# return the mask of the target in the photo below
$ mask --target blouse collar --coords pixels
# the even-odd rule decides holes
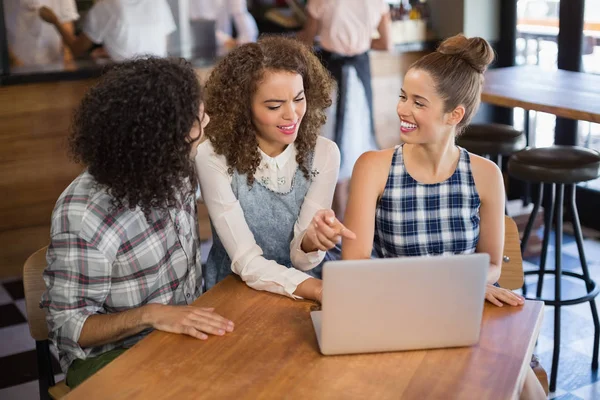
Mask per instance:
[[[261,164],[259,165],[259,169],[267,168],[274,168],[280,170],[284,168],[284,167],[291,158],[295,159],[296,151],[294,143],[288,145],[286,149],[280,154],[275,157],[270,157],[259,148],[260,153],[262,158]]]

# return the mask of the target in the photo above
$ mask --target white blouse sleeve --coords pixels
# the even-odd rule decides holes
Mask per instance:
[[[263,252],[256,242],[254,237],[246,222],[241,206],[231,187],[231,177],[228,173],[228,168],[225,157],[215,153],[209,139],[199,145],[195,161],[203,198],[208,210],[213,225],[224,247],[232,262],[231,269],[249,286],[257,290],[262,290],[291,297],[296,299],[300,297],[293,294],[298,285],[311,276],[297,269],[284,266],[263,257]]]
[[[309,225],[316,212],[323,209],[330,209],[332,204],[333,196],[338,177],[340,162],[340,152],[336,144],[330,140],[320,136],[317,141],[315,149],[312,171],[318,171],[318,173],[312,181],[301,208],[299,216],[294,228],[294,238],[290,245],[290,255],[292,263],[294,267],[304,271],[310,270],[318,265],[323,259],[325,255],[325,251],[318,251],[310,253],[305,253],[301,248],[302,241]]]

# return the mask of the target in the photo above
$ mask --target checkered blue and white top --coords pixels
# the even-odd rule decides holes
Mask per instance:
[[[375,221],[374,249],[378,257],[385,258],[412,256],[464,254],[474,253],[478,242],[480,218],[479,214],[480,200],[471,170],[469,153],[460,147],[460,158],[456,169],[450,178],[440,183],[426,184],[417,182],[405,169],[401,145],[396,148],[385,188],[377,207]]]

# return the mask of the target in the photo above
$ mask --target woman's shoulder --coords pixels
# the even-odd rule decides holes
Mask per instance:
[[[397,147],[389,148],[380,150],[368,151],[362,154],[358,159],[354,167],[353,175],[357,173],[361,173],[376,174],[387,177],[391,166],[394,155],[397,151]]]
[[[323,136],[318,136],[317,139],[315,147],[315,152],[338,153],[339,155],[340,150],[335,142]]]
[[[216,155],[213,144],[212,143],[209,138],[204,138],[200,143],[197,148],[197,153],[196,158],[203,156],[205,157],[212,156]]]
[[[315,160],[325,160],[335,161],[339,164],[341,156],[340,151],[336,143],[331,140],[326,138],[322,136],[318,136],[314,151],[314,156]]]
[[[388,166],[392,161],[394,155],[397,151],[398,147],[389,148],[378,150],[368,151],[362,154],[359,158],[363,163],[368,164],[376,164],[374,165],[384,164]]]
[[[384,192],[389,175],[392,161],[396,148],[386,149],[366,152],[361,155],[356,162],[353,169],[351,181],[351,187],[360,187],[362,192],[367,195],[375,195],[379,198]]]
[[[502,173],[498,166],[490,160],[472,153],[467,153],[469,157],[471,167],[471,171],[475,185],[480,196],[486,197],[486,193],[496,193],[504,184]]]
[[[501,174],[499,167],[495,163],[488,159],[472,153],[467,152],[470,161],[472,173],[475,175],[480,175],[484,176],[489,174],[494,175]]]
[[[214,167],[218,167],[222,168],[227,169],[227,161],[225,155],[217,154],[211,141],[207,137],[199,144],[197,149],[197,153],[195,157],[195,162],[198,167],[203,166],[210,165]]]

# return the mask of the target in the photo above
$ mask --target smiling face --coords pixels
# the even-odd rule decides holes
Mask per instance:
[[[302,119],[306,111],[306,101],[302,76],[294,72],[280,71],[266,71],[252,99],[252,121],[257,131],[257,140],[262,151],[273,157],[279,154],[290,144],[296,140]]]
[[[450,112],[445,112],[445,106],[444,99],[436,92],[435,83],[429,73],[415,68],[409,70],[405,76],[403,86],[397,108],[397,112],[401,122],[401,139],[404,143],[421,144],[438,143],[453,133],[464,112],[464,108],[460,106]]]

